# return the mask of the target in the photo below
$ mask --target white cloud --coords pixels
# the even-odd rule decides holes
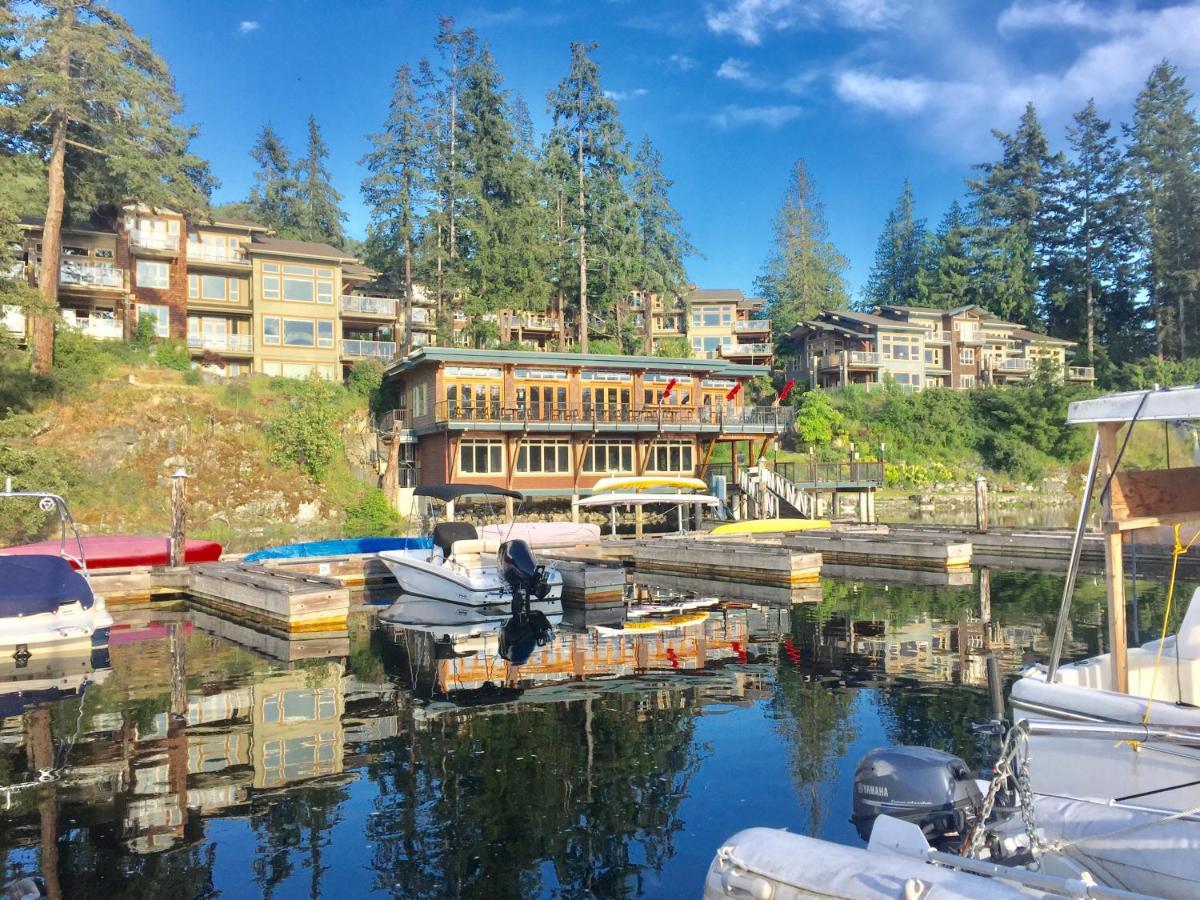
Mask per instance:
[[[615,102],[644,96],[649,93],[648,89],[642,88],[637,88],[629,91],[604,90],[603,93],[606,98]]]
[[[796,118],[803,112],[803,108],[797,105],[754,106],[750,107],[729,105],[707,116],[709,122],[724,130],[747,125],[761,125],[773,128],[778,127]]]
[[[755,81],[746,63],[742,60],[734,58],[727,58],[720,66],[715,73],[718,78],[749,84]]]
[[[260,29],[261,25],[259,21],[253,20],[244,20],[239,22],[237,30],[241,35],[249,34]]]
[[[706,11],[706,23],[710,31],[719,35],[732,35],[746,44],[759,45],[769,33],[834,25],[853,30],[872,31],[887,28],[899,22],[905,13],[906,5],[898,0],[723,0],[720,6],[709,6]]]
[[[691,71],[699,66],[699,61],[687,55],[676,53],[669,56],[669,62],[683,72]]]
[[[1095,30],[1107,30],[1111,27],[1112,17],[1090,7],[1081,0],[1018,0],[1003,11],[997,21],[997,28],[1003,34],[1029,30],[1061,28]]]
[[[847,70],[840,73],[834,80],[835,93],[844,101],[892,115],[909,115],[924,112],[936,104],[978,102],[976,86],[962,83],[940,82],[918,77],[897,78],[881,76],[863,70]]]

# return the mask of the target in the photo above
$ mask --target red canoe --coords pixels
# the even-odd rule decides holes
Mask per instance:
[[[90,536],[82,538],[85,559],[89,569],[104,569],[164,565],[169,564],[169,540],[162,536]],[[216,542],[204,540],[187,540],[185,547],[185,563],[215,562],[220,558],[222,546]],[[0,549],[0,555],[58,555],[60,547],[58,539]],[[66,552],[73,555],[78,551],[73,539],[66,542]]]

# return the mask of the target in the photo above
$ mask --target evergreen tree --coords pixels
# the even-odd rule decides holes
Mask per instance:
[[[812,317],[824,309],[845,309],[849,299],[843,274],[848,263],[830,240],[822,206],[802,159],[796,162],[783,202],[774,221],[773,247],[755,287],[767,301],[776,338],[781,339],[799,322]]]
[[[251,190],[248,204],[254,211],[254,218],[283,236],[294,236],[300,233],[299,186],[294,176],[290,152],[269,121],[262,128],[250,153],[259,168],[254,174],[255,183]]]
[[[424,160],[425,134],[410,67],[404,63],[396,72],[388,113],[383,132],[367,136],[373,148],[361,161],[369,172],[362,185],[362,194],[371,211],[367,259],[386,281],[401,287],[404,299],[404,350],[411,349],[414,254],[419,213],[428,189]]]
[[[688,281],[683,257],[697,252],[683,228],[681,216],[671,204],[669,194],[673,182],[666,178],[662,170],[662,156],[645,135],[634,159],[631,193],[637,228],[637,258],[636,284],[638,288],[668,298],[681,294],[687,287]]]
[[[632,221],[622,180],[629,170],[625,138],[614,102],[603,94],[598,66],[590,55],[597,45],[574,42],[570,72],[548,97],[553,124],[552,140],[571,154],[556,156],[556,163],[567,163],[575,190],[564,194],[566,231],[573,236],[576,247],[579,345],[581,352],[588,353],[588,331],[592,314],[588,302],[594,297],[601,304],[614,302],[628,283],[623,284],[619,263],[621,245],[629,237]],[[589,286],[589,269],[597,267],[600,283]]]
[[[1095,358],[1098,331],[1103,341],[1129,339],[1123,333],[1132,325],[1134,316],[1130,265],[1132,253],[1131,210],[1126,180],[1126,166],[1109,122],[1102,120],[1092,100],[1077,114],[1067,132],[1072,158],[1062,169],[1061,189],[1056,200],[1057,241],[1048,263],[1055,274],[1049,281],[1059,286],[1046,312],[1050,333],[1083,342],[1089,362]]]
[[[168,67],[122,17],[95,0],[32,0],[3,10],[7,66],[0,90],[0,131],[9,150],[34,153],[47,160],[48,201],[42,235],[40,292],[47,308],[57,306],[63,213],[72,196],[87,193],[88,199],[117,205],[134,196],[145,204],[191,211],[205,208],[215,183],[206,164],[188,150],[195,131],[175,124],[182,107]],[[34,371],[48,372],[53,357],[53,317],[44,313],[33,318],[30,338]]]
[[[332,186],[330,173],[326,165],[329,153],[314,116],[310,115],[307,124],[307,148],[305,156],[298,160],[295,171],[295,179],[298,189],[298,230],[302,240],[328,243],[335,246],[342,246],[345,238],[343,224],[347,216],[339,207],[343,196]]]
[[[966,215],[958,202],[954,201],[941,221],[933,241],[930,270],[926,285],[925,302],[930,306],[941,309],[954,309],[973,303],[973,266],[969,244],[970,228]]]
[[[1026,107],[1015,134],[993,131],[1002,148],[1000,161],[975,166],[981,177],[967,181],[972,194],[975,227],[971,243],[976,256],[979,302],[1000,317],[1031,327],[1038,327],[1039,292],[1048,227],[1043,200],[1057,177],[1061,159],[1051,154],[1034,106],[1031,102]]]
[[[1160,359],[1170,354],[1184,360],[1200,335],[1196,303],[1197,285],[1200,275],[1200,127],[1191,108],[1192,95],[1176,68],[1165,60],[1156,66],[1135,102],[1133,121],[1127,129],[1130,144],[1128,152],[1135,181],[1141,240],[1141,283],[1147,294],[1154,319],[1156,354]]]
[[[876,249],[875,259],[865,292],[866,298],[871,304],[921,305],[924,301],[926,281],[924,277],[929,253],[928,236],[924,220],[915,217],[912,190],[909,181],[905,179],[901,196],[888,215]]]

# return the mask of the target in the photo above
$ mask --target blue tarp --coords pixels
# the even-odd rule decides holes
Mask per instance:
[[[93,595],[87,580],[72,568],[67,561],[57,556],[45,555],[0,556],[0,617],[24,616],[56,611],[60,605],[79,601],[84,609],[91,608],[93,601]]]
[[[401,537],[397,538],[377,537],[306,542],[259,550],[246,556],[243,561],[252,562],[268,559],[285,559],[371,553],[388,550],[429,549],[433,546],[431,538],[421,537]]]

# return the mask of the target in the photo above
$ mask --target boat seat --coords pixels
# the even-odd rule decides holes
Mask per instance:
[[[482,554],[495,554],[498,550],[500,542],[493,539],[476,539],[457,540],[451,545],[450,555],[454,562],[462,566],[473,567],[480,565]]]

